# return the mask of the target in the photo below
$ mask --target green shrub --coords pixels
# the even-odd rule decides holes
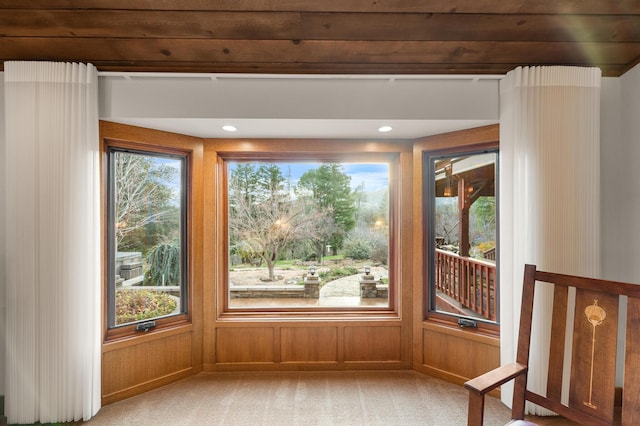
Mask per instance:
[[[160,243],[153,247],[148,253],[146,259],[149,267],[145,274],[146,285],[160,286],[163,285],[171,286],[180,285],[180,280],[181,276],[180,269],[181,260],[180,249],[180,243],[178,239],[173,241]]]
[[[333,268],[328,271],[324,271],[319,273],[319,277],[324,281],[330,281],[344,277],[358,274],[358,269],[354,267],[346,267],[342,268]]]
[[[122,290],[116,292],[116,324],[122,324],[152,318],[169,314],[174,311],[177,305],[176,300],[167,294],[148,290]]]
[[[348,241],[345,245],[345,256],[357,260],[361,260],[370,259],[372,252],[372,246],[369,242],[362,240],[354,240]]]
[[[379,263],[384,265],[388,264],[388,245],[386,241],[381,244],[376,244],[372,250],[371,259],[373,263]]]

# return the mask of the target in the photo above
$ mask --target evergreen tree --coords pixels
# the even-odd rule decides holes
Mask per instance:
[[[256,174],[256,167],[251,163],[235,163],[231,170],[229,187],[230,191],[229,196],[229,201],[230,205],[233,205],[236,199],[240,197],[247,201],[251,201],[255,197],[258,184],[258,178]]]
[[[355,197],[351,190],[350,185],[351,177],[343,172],[342,164],[328,164],[307,172],[302,175],[298,183],[299,193],[309,192],[320,208],[331,213],[338,228],[337,232],[334,232],[328,242],[335,250],[343,247],[344,239],[345,234],[354,228],[356,221],[355,214],[356,212]]]

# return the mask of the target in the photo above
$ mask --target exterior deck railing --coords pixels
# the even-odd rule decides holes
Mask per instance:
[[[435,272],[436,290],[459,303],[463,309],[469,310],[483,318],[492,321],[496,321],[496,297],[497,291],[496,268],[494,263],[467,257],[462,257],[452,252],[436,249],[436,268]]]

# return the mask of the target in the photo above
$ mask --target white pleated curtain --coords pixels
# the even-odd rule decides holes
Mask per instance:
[[[536,264],[539,269],[562,273],[597,277],[600,272],[600,136],[599,132],[601,71],[596,68],[550,66],[518,68],[507,74],[500,84],[500,218],[501,360],[503,364],[515,360],[522,289],[524,263]],[[544,395],[546,391],[548,351],[550,336],[549,314],[552,308],[553,294],[548,288],[536,293],[536,301],[543,301],[543,308],[534,312],[528,388]],[[511,406],[513,387],[509,385],[502,388],[502,401]],[[530,414],[545,415],[549,412],[531,404],[526,408]]]
[[[100,409],[100,251],[98,101],[97,71],[93,65],[38,62],[5,62],[4,69],[6,124],[6,162],[3,166],[6,181],[6,249],[7,257],[6,298],[7,302],[6,341],[5,412],[9,423],[61,422],[91,418]]]

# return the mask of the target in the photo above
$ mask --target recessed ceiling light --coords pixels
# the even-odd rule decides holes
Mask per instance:
[[[384,133],[389,132],[393,129],[392,128],[391,126],[386,126],[386,125],[378,128],[378,131]]]
[[[237,128],[235,126],[231,125],[226,125],[222,126],[222,128],[223,130],[229,132],[233,132],[237,131]]]

